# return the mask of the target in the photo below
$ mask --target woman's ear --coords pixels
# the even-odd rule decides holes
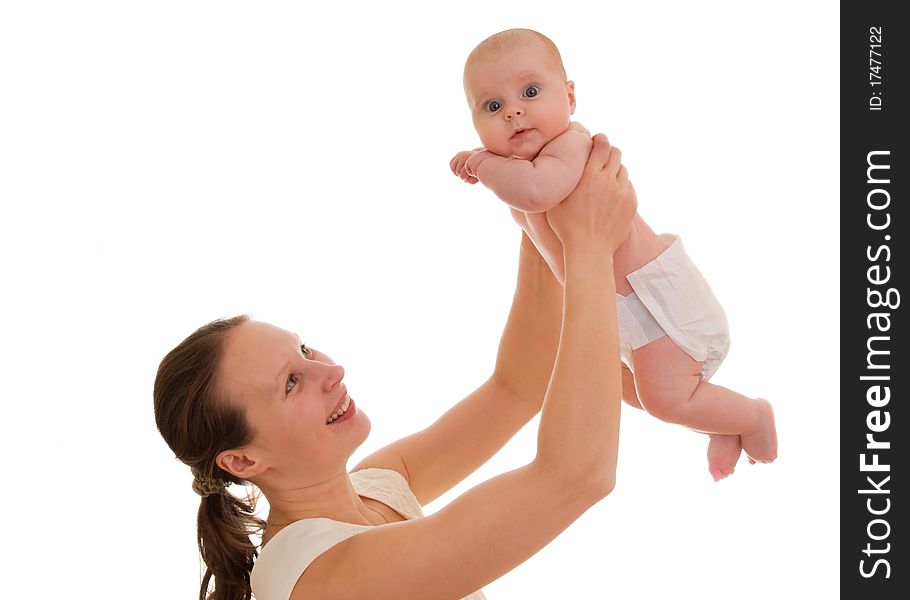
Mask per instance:
[[[218,454],[215,460],[216,465],[225,471],[240,479],[248,480],[262,473],[265,469],[265,465],[263,461],[259,460],[251,453],[247,450],[236,449],[224,451]]]
[[[576,102],[574,88],[574,82],[570,80],[566,82],[566,89],[569,102],[570,110],[570,114],[574,114],[574,111],[576,106]]]

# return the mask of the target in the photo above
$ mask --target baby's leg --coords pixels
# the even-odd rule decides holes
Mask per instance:
[[[742,451],[742,440],[740,435],[735,435],[715,434],[711,433],[707,451],[707,455],[709,466],[709,471],[716,482],[732,474]]]
[[[662,337],[634,350],[632,360],[635,371],[635,382],[638,398],[645,410],[662,420],[683,425],[704,432],[742,436],[742,447],[752,459],[762,462],[772,462],[777,456],[777,442],[773,414],[770,404],[766,400],[749,398],[726,388],[701,380],[699,374],[703,363],[693,359],[668,337]]]
[[[725,435],[721,433],[710,433],[711,440],[708,444],[708,470],[716,482],[732,474],[743,448],[742,439],[737,435]],[[629,368],[622,364],[622,398],[626,404],[635,408],[642,408],[641,403],[638,399],[638,394],[635,390],[635,380]]]
[[[626,365],[621,363],[622,373],[622,399],[629,405],[635,408],[642,409],[642,405],[638,399],[635,387],[633,375]]]
[[[709,434],[710,438],[707,455],[709,464],[709,471],[716,482],[732,474],[742,450],[741,436],[737,435]],[[638,409],[642,409],[635,387],[633,373],[622,363],[622,398],[628,404]]]
[[[710,433],[711,440],[708,444],[708,471],[716,482],[732,474],[743,448],[742,439],[737,435],[726,435],[719,433]],[[635,380],[632,373],[626,365],[622,364],[622,399],[630,406],[637,408],[642,408],[641,403],[638,399],[638,394],[635,390]]]

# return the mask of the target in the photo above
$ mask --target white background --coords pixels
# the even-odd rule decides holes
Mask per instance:
[[[740,464],[734,476],[716,485],[707,474],[704,437],[624,408],[617,489],[535,557],[485,588],[489,598],[699,598],[836,597],[838,567],[838,7],[831,2],[599,2],[595,5],[561,2],[360,3],[222,2],[4,2],[0,7],[0,267],[2,271],[2,450],[7,499],[5,597],[195,597],[200,572],[194,530],[197,504],[188,469],[175,461],[155,429],[150,391],[159,359],[194,328],[212,319],[245,312],[292,330],[346,366],[349,390],[373,422],[373,432],[353,460],[430,423],[488,376],[513,290],[519,235],[503,205],[485,188],[465,186],[447,170],[451,155],[478,144],[460,88],[463,61],[476,42],[506,27],[531,27],[557,42],[578,95],[577,119],[621,147],[646,220],[657,230],[679,233],[729,313],[733,348],[714,381],[775,403],[781,456],[773,466]],[[427,511],[432,512],[479,481],[532,460],[536,419],[501,454]]]

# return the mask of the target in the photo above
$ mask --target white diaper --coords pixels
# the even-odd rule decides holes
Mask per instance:
[[[670,233],[659,236],[670,244],[657,258],[625,277],[635,292],[627,296],[617,295],[617,313],[620,341],[621,359],[632,370],[632,351],[654,340],[666,335],[694,359],[704,363],[700,374],[702,380],[708,381],[719,367],[730,347],[729,329],[724,311],[705,279],[687,254],[679,237]]]

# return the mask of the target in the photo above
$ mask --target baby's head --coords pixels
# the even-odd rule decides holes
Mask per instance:
[[[466,62],[464,72],[464,88],[475,126],[485,148],[501,156],[534,159],[545,144],[567,130],[575,106],[574,83],[567,78],[558,49],[552,41],[538,32],[526,29],[511,29],[493,35],[482,42],[472,51]]]

